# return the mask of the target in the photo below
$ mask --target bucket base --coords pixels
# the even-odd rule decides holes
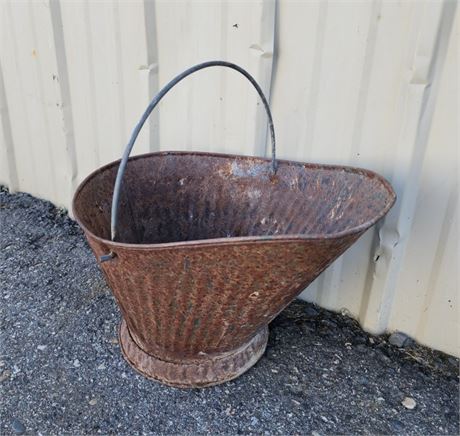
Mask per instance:
[[[232,352],[213,356],[208,359],[192,360],[186,360],[182,363],[166,361],[148,354],[140,348],[132,338],[125,321],[121,321],[119,333],[120,342],[123,355],[130,365],[144,376],[173,387],[188,388],[208,387],[226,382],[239,376],[253,366],[264,353],[268,338],[268,327],[266,326],[247,343]]]

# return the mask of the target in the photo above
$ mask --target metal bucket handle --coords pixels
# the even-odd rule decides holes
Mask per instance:
[[[151,112],[172,87],[189,75],[199,70],[210,67],[219,66],[227,67],[237,71],[247,78],[255,88],[261,99],[267,113],[272,145],[272,160],[271,164],[273,174],[275,174],[277,169],[276,150],[276,145],[273,121],[269,105],[260,87],[253,77],[245,70],[237,65],[229,62],[221,61],[208,61],[194,66],[186,70],[177,76],[161,89],[148,106],[132,133],[131,137],[124,151],[118,170],[114,187],[111,212],[111,240],[115,241],[116,236],[117,218],[117,214],[119,203],[121,186],[124,172],[132,149],[140,131]],[[109,260],[115,256],[112,252],[99,258],[101,262]]]

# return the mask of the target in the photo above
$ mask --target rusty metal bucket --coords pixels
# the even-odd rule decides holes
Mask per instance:
[[[267,341],[269,322],[332,262],[368,229],[386,214],[395,201],[394,191],[386,180],[371,171],[349,167],[309,164],[276,160],[274,131],[268,104],[260,88],[249,74],[234,64],[217,61],[198,65],[181,74],[168,84],[150,104],[136,128],[121,161],[114,162],[95,171],[79,187],[73,199],[74,214],[99,262],[122,313],[120,340],[122,351],[128,362],[144,376],[178,387],[204,387],[224,382],[238,376],[254,365],[264,352]],[[197,70],[212,66],[225,66],[241,72],[256,88],[268,113],[272,144],[272,159],[196,152],[159,152],[128,158],[141,127],[154,107],[175,83]]]

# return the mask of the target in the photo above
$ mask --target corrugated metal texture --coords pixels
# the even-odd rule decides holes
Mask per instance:
[[[447,51],[446,63],[438,86],[438,97],[433,107],[426,107],[425,112],[433,111],[431,129],[427,133],[425,150],[416,186],[414,190],[417,196],[410,216],[412,220],[410,228],[405,233],[405,251],[402,255],[400,272],[397,280],[394,300],[389,318],[389,328],[399,328],[427,343],[435,343],[440,349],[451,350],[459,346],[460,323],[459,316],[458,272],[459,259],[458,252],[459,237],[458,230],[458,161],[458,124],[459,120],[458,105],[458,79],[457,55],[459,46],[459,20],[456,16],[455,32],[450,39]]]
[[[187,67],[205,60],[222,59],[238,63],[254,75],[271,99],[281,157],[307,161],[351,164],[375,170],[390,179],[400,197],[389,217],[375,230],[369,232],[302,294],[303,298],[335,310],[346,308],[371,332],[399,329],[436,348],[459,355],[458,270],[457,101],[458,17],[455,1],[387,2],[290,1],[218,2],[63,2],[49,0],[24,2],[0,2],[0,183],[68,206],[75,187],[92,170],[119,157],[132,129],[148,102],[163,83]],[[264,113],[252,88],[233,71],[212,69],[192,75],[165,98],[142,133],[134,152],[163,149],[212,150],[258,155],[268,154]]]
[[[399,201],[380,228],[369,232],[310,287],[303,294],[304,298],[335,310],[345,308],[358,318],[365,328],[376,333],[389,329],[403,330],[423,342],[458,355],[458,307],[455,303],[457,291],[455,270],[445,271],[443,286],[435,286],[442,263],[455,261],[455,242],[452,243],[452,258],[435,254],[441,235],[447,200],[445,191],[439,206],[426,199],[423,192],[432,181],[424,180],[424,172],[438,173],[438,181],[456,190],[455,169],[439,168],[440,163],[456,167],[457,161],[453,155],[456,145],[454,120],[459,113],[451,107],[457,81],[445,77],[441,83],[451,88],[442,93],[439,86],[445,59],[450,60],[447,69],[454,69],[456,56],[452,26],[456,6],[452,3],[430,2],[362,2],[351,7],[346,3],[282,3],[279,8],[278,45],[272,103],[275,118],[278,122],[278,136],[282,138],[280,155],[300,160],[339,163],[343,162],[372,169],[386,176],[398,192]],[[432,126],[435,107],[439,119],[446,124],[435,136]],[[417,272],[423,262],[425,271],[433,276],[431,284],[425,283]],[[424,221],[434,226],[429,240],[418,228]],[[428,319],[435,310],[437,314],[428,328]],[[435,308],[434,301],[443,302],[443,310]],[[439,224],[431,217],[438,214]],[[449,56],[445,51],[450,40]],[[285,83],[300,85],[285,87]]]

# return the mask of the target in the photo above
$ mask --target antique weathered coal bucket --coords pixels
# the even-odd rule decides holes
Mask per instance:
[[[254,365],[263,353],[267,342],[268,323],[332,262],[367,230],[388,212],[396,198],[389,183],[374,172],[350,167],[309,164],[276,160],[274,129],[268,104],[259,86],[247,72],[233,64],[217,61],[198,65],[182,73],[162,89],[149,106],[135,129],[122,159],[98,169],[80,184],[73,201],[74,214],[100,263],[122,313],[120,341],[123,354],[130,364],[144,375],[172,386],[199,387],[214,385],[235,378]],[[159,152],[128,158],[141,127],[157,103],[177,82],[197,70],[212,66],[225,66],[240,72],[255,86],[267,111],[272,143],[272,159],[196,152]]]

